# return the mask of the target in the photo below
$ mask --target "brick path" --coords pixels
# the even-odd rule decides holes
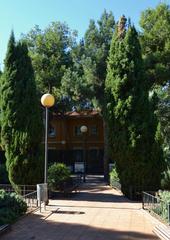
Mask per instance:
[[[136,240],[159,239],[153,234],[152,229],[156,223],[153,218],[148,216],[141,208],[141,204],[132,202],[123,197],[120,192],[113,189],[99,182],[89,185],[87,182],[82,188],[80,193],[74,194],[69,199],[57,200],[50,200],[49,205],[43,213],[36,212],[36,213],[25,217],[12,226],[12,231],[2,236],[0,240],[118,240],[126,240],[124,239]]]

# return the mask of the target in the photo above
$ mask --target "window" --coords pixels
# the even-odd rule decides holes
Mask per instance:
[[[50,137],[55,137],[56,135],[56,131],[55,127],[50,124],[49,126],[48,135]]]
[[[91,126],[90,131],[91,135],[96,136],[98,134],[97,131],[97,127],[95,126]]]
[[[75,136],[80,136],[81,134],[81,129],[80,131],[81,126],[75,126],[74,130]]]

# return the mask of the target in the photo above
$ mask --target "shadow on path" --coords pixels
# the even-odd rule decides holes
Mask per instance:
[[[1,237],[1,240],[69,240],[146,240],[155,240],[159,239],[152,232],[150,224],[139,212],[139,205],[129,200],[122,195],[103,183],[100,178],[98,182],[91,181],[83,184],[80,193],[73,194],[68,198],[64,198],[64,200],[59,199],[50,201],[51,205],[47,207],[48,211],[44,211],[41,215],[40,213],[32,214],[23,218],[12,226],[12,231]]]
[[[75,201],[84,201],[101,202],[110,203],[108,202],[112,203],[115,202],[119,203],[124,202],[130,202],[128,203],[132,202],[126,198],[125,197],[121,195],[117,195],[109,193],[104,193],[88,192],[79,192],[81,193],[73,194],[67,199],[71,199]]]
[[[126,239],[135,240],[155,240],[160,239],[153,235],[135,231],[119,231],[115,229],[109,230],[111,229],[105,229],[91,226],[87,225],[71,223],[59,222],[55,222],[48,220],[42,219],[37,215],[30,215],[13,225],[13,231],[2,236],[0,240],[47,240],[45,239],[52,240],[106,240],[128,240]]]
[[[104,180],[103,176],[92,175],[88,175],[86,178],[86,183],[84,183],[80,186],[79,191],[80,192],[74,193],[74,192],[65,197],[61,194],[57,194],[59,193],[53,195],[52,199],[61,199],[65,200],[82,201],[94,202],[113,203],[124,203],[122,202],[131,203],[135,203],[135,202],[130,200],[122,195],[121,192],[115,191],[116,195],[115,193],[110,191],[112,188],[104,182]]]
[[[83,208],[87,208],[98,209],[112,209],[112,210],[114,209],[121,210],[121,209],[133,211],[139,210],[142,208],[140,207],[136,207],[132,208],[128,207],[116,207],[110,206],[112,207],[106,206],[92,206],[86,205],[82,205],[79,207]],[[67,207],[72,208],[77,208],[78,206],[76,205],[70,205],[66,204],[68,205],[60,204],[54,205],[52,204],[47,205],[50,207],[69,208]]]

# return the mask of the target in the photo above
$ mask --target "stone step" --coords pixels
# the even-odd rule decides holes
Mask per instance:
[[[159,225],[155,226],[154,230],[152,231],[163,240],[170,240],[170,227],[166,226],[162,224],[163,225]]]
[[[0,235],[1,235],[10,230],[11,226],[8,224],[3,224],[5,225],[1,225],[0,228]]]

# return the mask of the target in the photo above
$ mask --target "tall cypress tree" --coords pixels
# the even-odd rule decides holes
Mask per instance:
[[[124,194],[129,195],[129,191],[130,187],[136,188],[140,186],[143,188],[159,187],[162,172],[164,168],[164,164],[162,156],[162,152],[159,146],[160,137],[158,130],[158,124],[155,116],[153,113],[153,105],[149,100],[147,83],[145,79],[142,59],[141,54],[141,50],[138,38],[138,34],[133,26],[126,27],[126,18],[123,16],[120,21],[114,36],[112,40],[108,64],[106,84],[107,106],[107,117],[109,122],[110,134],[110,139],[113,157],[116,161],[116,165]]]
[[[16,43],[13,32],[12,33],[8,45],[7,55],[5,61],[5,67],[1,82],[1,140],[3,148],[4,148],[7,161],[6,162],[10,182],[15,186],[21,184],[34,184],[41,181],[43,172],[42,170],[41,155],[41,151],[40,147],[42,136],[42,124],[38,100],[36,93],[36,87],[34,79],[34,74],[30,58],[28,55],[27,47],[25,43]]]

